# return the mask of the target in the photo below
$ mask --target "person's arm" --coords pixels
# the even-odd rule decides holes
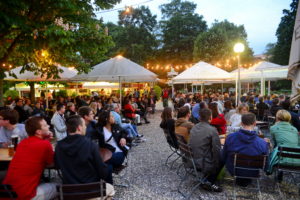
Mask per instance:
[[[212,134],[212,147],[213,161],[217,167],[218,165],[220,160],[220,156],[221,146],[220,139],[218,135],[218,133],[215,129]]]
[[[64,132],[66,131],[66,127],[65,122],[61,121],[58,117],[57,115],[52,119],[52,123],[56,130],[60,132]]]
[[[46,148],[44,157],[45,159],[45,163],[47,168],[55,166],[54,165],[54,153],[51,143],[49,141],[45,141],[45,146]]]

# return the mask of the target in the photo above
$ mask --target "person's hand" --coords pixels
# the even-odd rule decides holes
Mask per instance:
[[[126,145],[126,139],[122,138],[120,140],[120,144],[122,147]]]

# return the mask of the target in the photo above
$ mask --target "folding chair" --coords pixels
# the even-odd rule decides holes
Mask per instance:
[[[91,198],[102,197],[106,196],[106,183],[102,180],[100,180],[100,182],[91,183],[83,184],[63,184],[59,186],[58,187],[59,196],[60,200],[82,200]]]
[[[15,191],[14,192],[11,186],[11,185],[4,184],[0,184],[0,199],[13,199],[11,200],[17,199],[17,195]]]
[[[167,167],[169,163],[169,159],[174,155],[177,155],[177,158],[170,163],[172,163],[170,167],[172,169],[174,164],[180,157],[178,150],[178,143],[176,139],[172,137],[168,130],[164,129],[163,130],[164,134],[170,149],[172,152],[167,158],[165,162],[165,164]]]
[[[180,156],[182,157],[184,163],[183,164],[185,171],[186,172],[183,178],[182,178],[178,187],[177,190],[181,195],[187,199],[191,199],[190,198],[194,192],[199,186],[205,182],[205,177],[203,176],[201,176],[201,174],[197,169],[193,158],[193,154],[191,149],[187,144],[183,136],[176,134],[177,139],[179,147],[180,152]],[[182,192],[181,189],[180,190],[182,184],[187,178],[190,174],[194,176],[195,177],[197,182],[193,187],[191,192],[187,195]],[[191,163],[192,165],[190,168],[187,163]]]
[[[291,174],[293,179],[296,184],[298,184],[298,192],[300,196],[300,185],[292,174],[300,174],[300,165],[295,165],[294,166],[293,161],[300,161],[300,148],[284,147],[278,147],[278,158],[279,162],[278,163],[275,167],[275,178],[277,178],[277,175],[284,172],[289,173]],[[287,163],[285,163],[284,164],[283,159],[290,159],[291,162]],[[280,194],[281,197],[282,195],[279,185],[277,184]]]
[[[234,167],[233,171],[234,181],[234,199],[236,199],[236,179],[238,178],[243,179],[247,179],[256,180],[257,182],[257,187],[252,189],[254,189],[258,190],[260,198],[261,200],[260,181],[261,177],[266,165],[266,155],[252,156],[236,153],[232,156],[234,156]],[[247,176],[240,175],[241,172],[246,172],[250,174]]]

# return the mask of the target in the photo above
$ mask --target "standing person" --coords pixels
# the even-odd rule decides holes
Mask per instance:
[[[258,120],[263,120],[265,113],[269,108],[269,106],[264,102],[264,98],[263,97],[259,97],[259,103],[256,104],[256,106],[258,113]]]
[[[256,125],[256,116],[252,113],[242,114],[241,120],[241,124],[242,128],[238,131],[229,135],[226,139],[225,144],[223,150],[223,160],[226,164],[226,167],[231,175],[233,175],[233,157],[234,153],[238,153],[251,156],[266,155],[268,154],[268,143],[259,137],[257,133],[253,130]],[[242,186],[246,186],[251,183],[251,179],[241,179],[237,178],[237,184]],[[256,174],[248,170],[239,170],[237,175],[247,176],[250,177]]]
[[[38,100],[35,104],[35,106],[32,113],[32,116],[38,116],[45,117],[46,115],[44,110],[41,106],[41,104]]]
[[[26,99],[25,102],[25,104],[23,108],[27,115],[27,116],[31,116],[31,115],[33,111],[32,107],[31,106],[31,100],[30,99]]]
[[[163,105],[164,108],[169,106],[168,105],[169,92],[167,88],[165,88],[162,93]]]
[[[86,128],[84,120],[78,115],[74,115],[67,119],[66,124],[69,135],[65,138],[57,143],[55,150],[55,163],[57,167],[61,169],[63,181],[64,184],[78,184],[98,182],[102,179],[112,184],[112,171],[108,167],[102,160],[99,153],[99,147],[89,139],[84,136],[85,134]],[[106,191],[108,196],[113,196],[114,192],[112,185],[107,185],[106,189],[111,191]]]
[[[23,100],[21,99],[17,99],[16,102],[16,107],[15,105],[14,110],[16,110],[17,111],[19,115],[19,119],[18,122],[20,123],[24,123],[25,121],[28,117],[27,113],[26,112],[23,107]]]
[[[221,192],[222,188],[215,184],[218,175],[223,166],[220,160],[220,152],[221,146],[219,136],[216,128],[210,125],[210,121],[212,120],[212,113],[210,109],[205,108],[200,110],[200,122],[194,126],[191,130],[189,145],[192,150],[195,162],[196,167],[203,173],[207,176],[207,182],[202,185],[203,188],[214,192]]]
[[[19,116],[17,111],[16,110],[6,109],[0,111],[0,148],[7,148],[8,146],[8,144],[11,140],[12,135],[18,135],[21,141],[27,137],[27,134],[25,130],[25,126],[26,125],[17,123],[18,122],[18,118]]]
[[[41,176],[44,170],[48,166],[53,166],[53,160],[54,154],[52,146],[48,139],[52,138],[52,134],[49,130],[49,126],[46,122],[42,117],[32,117],[26,121],[25,127],[29,137],[21,141],[11,162],[6,176],[2,184],[8,184],[12,185],[13,190],[18,194],[18,199],[27,200],[41,200],[39,199],[45,200],[52,199],[57,196],[56,188],[56,184],[52,183],[40,183]]]
[[[74,103],[70,102],[67,103],[67,108],[64,115],[65,119],[66,119],[71,116],[74,115],[78,114],[76,112],[76,108]]]
[[[155,112],[156,102],[156,96],[153,94],[151,94],[148,101],[149,103],[149,107],[153,108],[152,109],[152,114],[156,113]]]
[[[65,106],[62,104],[58,104],[56,108],[57,110],[53,116],[51,120],[51,124],[54,126],[55,134],[57,141],[61,140],[67,136],[67,132],[66,131],[67,127],[66,127],[64,115],[65,111]]]

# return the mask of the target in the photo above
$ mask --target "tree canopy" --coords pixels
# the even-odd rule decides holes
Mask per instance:
[[[200,60],[214,64],[217,63],[221,66],[225,66],[228,71],[232,70],[237,66],[237,62],[233,59],[235,55],[233,48],[236,42],[242,42],[245,46],[245,51],[241,55],[241,62],[248,62],[252,60],[253,56],[253,51],[249,46],[247,40],[247,35],[245,29],[243,25],[238,26],[225,20],[226,21],[219,22],[217,21],[211,25],[213,26],[206,32],[200,33],[195,41],[194,46],[194,51],[193,53],[195,62]]]

